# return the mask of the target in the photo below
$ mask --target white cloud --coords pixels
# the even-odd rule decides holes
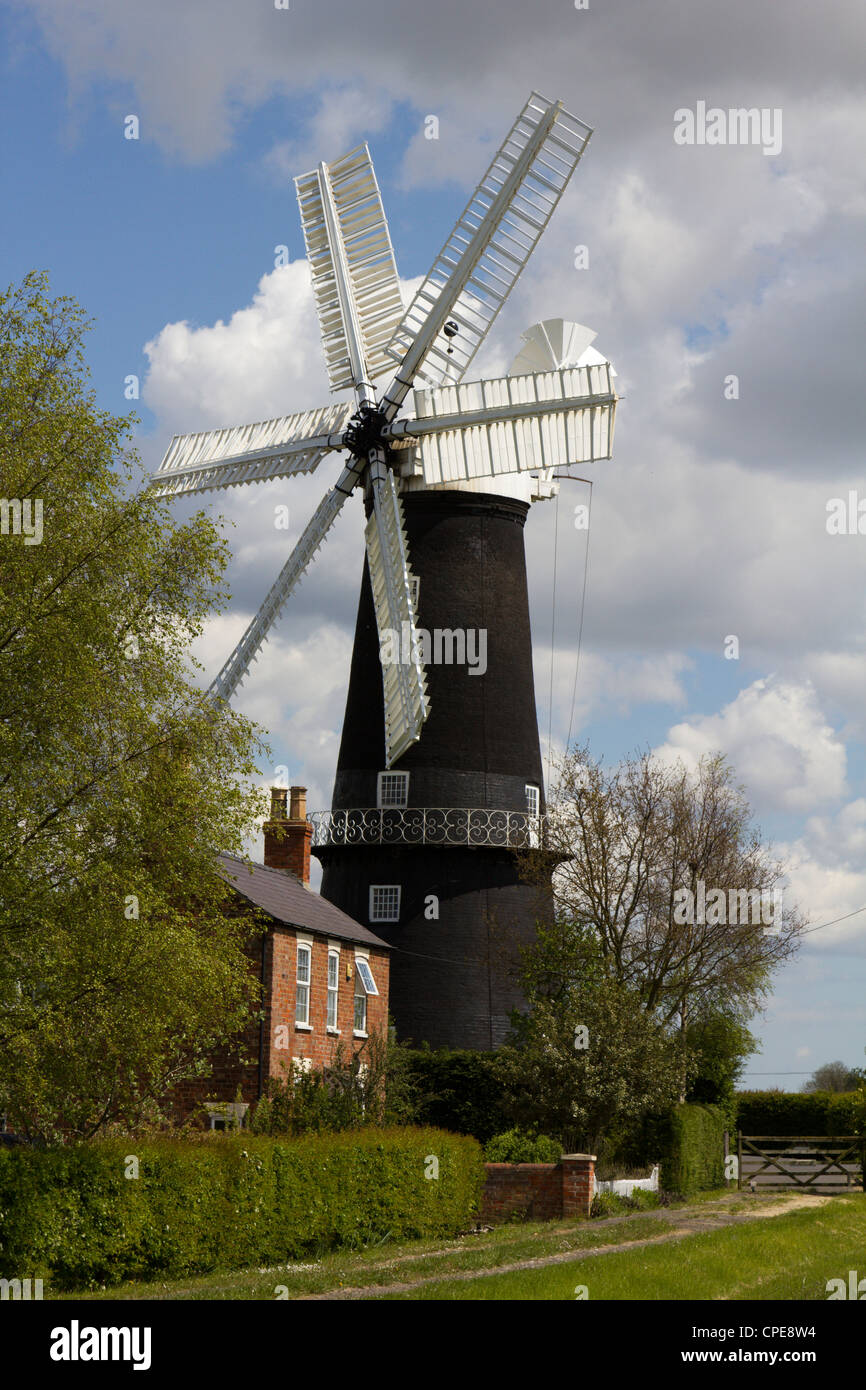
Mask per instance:
[[[214,325],[194,325],[185,321],[168,324],[144,348],[150,365],[142,397],[159,418],[160,429],[182,432],[244,422],[328,404],[329,391],[307,261],[299,259],[262,276],[250,305],[236,310],[227,322],[220,319]]]
[[[808,811],[821,802],[834,801],[846,793],[846,749],[820,711],[814,689],[809,685],[768,678],[754,682],[716,715],[695,716],[673,727],[658,752],[665,760],[681,759],[688,766],[694,766],[701,757],[719,750],[728,756],[760,810]]]

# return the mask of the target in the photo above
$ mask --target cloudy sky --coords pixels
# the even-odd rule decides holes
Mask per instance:
[[[815,925],[796,964],[777,977],[748,1081],[797,1088],[816,1064],[833,1059],[864,1065],[866,994],[866,485],[862,464],[866,191],[861,164],[866,127],[862,74],[866,13],[856,0],[728,0],[592,0],[582,9],[567,0],[316,1],[232,0],[9,0],[0,9],[4,58],[0,88],[5,281],[44,266],[56,291],[75,295],[96,319],[89,352],[100,405],[125,412],[124,380],[139,378],[142,462],[154,468],[172,434],[328,404],[329,396],[291,177],[367,139],[374,155],[406,296],[424,273],[530,90],[558,99],[596,131],[566,197],[469,374],[504,372],[527,326],[548,316],[588,323],[618,372],[622,396],[613,462],[595,466],[583,639],[574,685],[587,534],[572,523],[589,489],[566,484],[559,501],[534,507],[527,528],[539,720],[545,754],[576,734],[610,760],[647,745],[690,759],[719,748],[731,758],[763,828],[789,866],[789,892]],[[362,559],[361,502],[350,503],[236,701],[269,731],[274,766],[309,787],[312,808],[329,805]],[[208,505],[232,523],[231,611],[210,625],[199,654],[213,673],[232,648],[339,464],[302,479],[217,495]],[[676,112],[699,107],[766,111],[764,143],[678,143]],[[854,493],[851,525],[829,535],[827,504]],[[276,506],[290,506],[291,532],[275,529]]]

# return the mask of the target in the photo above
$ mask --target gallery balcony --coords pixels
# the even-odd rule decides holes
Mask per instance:
[[[401,845],[416,846],[505,848],[515,850],[541,847],[544,841],[545,817],[524,812],[492,808],[405,807],[401,808],[354,808],[313,813],[308,818],[312,826],[312,847]]]

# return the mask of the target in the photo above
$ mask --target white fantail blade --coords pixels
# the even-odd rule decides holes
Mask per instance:
[[[365,530],[367,554],[382,660],[385,725],[386,762],[389,768],[419,737],[429,711],[425,672],[417,651],[415,617],[401,502],[396,490],[393,473],[388,471],[385,478],[373,478],[374,507]]]
[[[152,476],[150,490],[160,497],[178,496],[313,471],[330,450],[342,448],[342,432],[351,414],[351,406],[344,403],[242,426],[218,429],[174,437],[159,468]]]
[[[388,346],[388,353],[401,365],[384,401],[391,419],[417,374],[432,385],[460,381],[543,232],[589,140],[591,128],[539,94],[532,94],[463,212]],[[442,331],[450,324],[458,330],[450,338]]]
[[[325,494],[255,617],[249,625],[240,642],[211,685],[210,694],[215,698],[230,699],[245,676],[285,603],[312,560],[357,480],[354,470],[347,467],[336,486]]]
[[[522,334],[523,345],[509,368],[509,375],[520,375],[578,365],[585,351],[596,338],[598,333],[588,327],[558,318],[545,320],[532,326]]]
[[[534,471],[611,458],[616,397],[610,364],[604,363],[480,381],[415,392],[416,419],[402,421],[386,430],[388,437],[416,440],[420,452],[425,483],[432,486],[514,472]]]
[[[331,390],[338,391],[378,377],[392,365],[384,350],[404,312],[391,240],[368,147],[363,144],[336,161],[295,179],[307,254],[309,260]]]

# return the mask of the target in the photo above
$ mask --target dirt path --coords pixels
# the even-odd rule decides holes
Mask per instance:
[[[808,1196],[795,1194],[771,1206],[756,1206],[753,1211],[737,1212],[726,1211],[721,1204],[690,1207],[674,1211],[663,1208],[641,1214],[674,1224],[675,1229],[641,1239],[541,1256],[472,1271],[444,1272],[406,1282],[355,1288],[345,1288],[329,1292],[302,1296],[296,1301],[351,1300],[370,1300],[390,1294],[409,1292],[424,1286],[447,1281],[466,1281],[588,1259],[678,1240],[727,1227],[782,1215],[806,1207],[820,1207],[833,1200],[830,1196]],[[619,1217],[593,1223],[594,1228],[617,1224],[629,1219]],[[379,1267],[387,1268],[417,1257],[405,1256]],[[737,1194],[731,1200],[751,1200],[746,1194]],[[439,1252],[428,1252],[426,1258],[454,1251],[446,1250]],[[563,1229],[563,1234],[573,1232],[574,1226]]]

